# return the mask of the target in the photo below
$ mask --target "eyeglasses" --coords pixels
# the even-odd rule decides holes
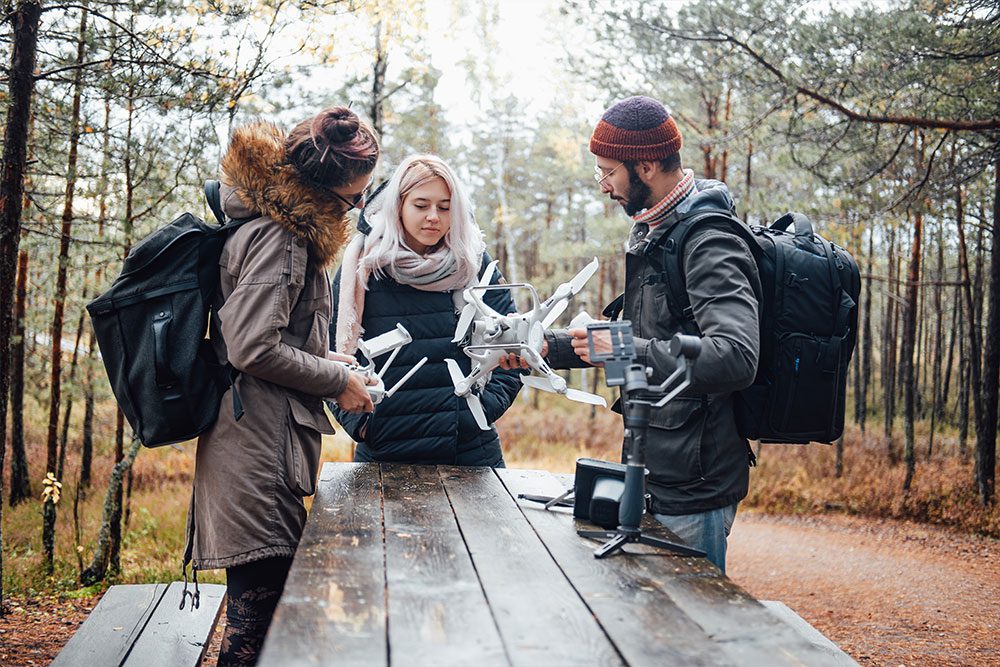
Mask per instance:
[[[334,190],[331,190],[332,194],[342,202],[348,206],[348,210],[361,207],[359,205],[363,203],[369,190],[374,182],[374,175],[372,175],[363,190],[349,199],[343,196]]]
[[[594,167],[594,178],[597,183],[601,184],[610,176],[620,167],[625,163],[621,162],[605,174],[603,170],[600,166],[596,165]]]

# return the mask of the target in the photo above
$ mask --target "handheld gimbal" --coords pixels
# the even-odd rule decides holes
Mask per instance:
[[[701,341],[699,337],[677,334],[671,339],[668,350],[678,361],[677,369],[662,383],[651,387],[648,383],[647,368],[635,362],[636,353],[629,321],[591,323],[587,327],[590,360],[604,363],[607,386],[622,386],[622,403],[625,422],[626,464],[624,485],[619,506],[618,526],[616,530],[602,531],[579,531],[580,536],[609,540],[593,554],[598,558],[607,556],[632,541],[666,549],[681,555],[704,556],[704,552],[687,546],[643,534],[640,526],[645,507],[645,445],[652,407],[663,407],[691,385],[695,361],[701,352]],[[610,352],[598,353],[595,347],[595,333],[607,330],[611,343]]]

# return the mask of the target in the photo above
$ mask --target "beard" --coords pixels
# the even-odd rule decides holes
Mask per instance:
[[[649,201],[652,195],[651,189],[639,177],[634,168],[630,165],[625,165],[629,176],[629,188],[624,199],[620,202],[628,216],[633,216],[649,206]]]

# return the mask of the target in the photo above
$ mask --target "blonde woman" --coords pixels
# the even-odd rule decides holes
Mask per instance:
[[[478,427],[464,399],[456,397],[444,359],[455,359],[467,374],[470,361],[452,341],[457,322],[456,299],[464,288],[478,281],[490,260],[484,249],[483,234],[475,222],[469,200],[452,170],[438,156],[411,156],[402,162],[366,213],[372,228],[365,227],[350,243],[333,284],[335,309],[331,335],[338,353],[356,354],[358,337],[371,338],[403,324],[414,339],[399,355],[384,380],[389,387],[422,357],[427,355],[429,362],[392,397],[382,401],[371,414],[352,414],[331,403],[333,414],[356,442],[355,461],[490,466],[504,466],[499,438],[494,427],[485,432]],[[480,397],[488,420],[494,423],[511,404],[521,385],[517,371],[497,370]],[[494,310],[505,313],[515,310],[507,290],[490,290],[484,298]],[[503,277],[495,270],[490,284],[499,284]]]

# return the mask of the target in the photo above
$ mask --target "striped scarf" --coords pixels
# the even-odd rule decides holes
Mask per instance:
[[[653,206],[633,216],[634,222],[647,224],[651,230],[656,227],[664,221],[684,199],[694,191],[695,183],[693,171],[689,169],[684,169],[682,178],[672,190],[661,200]]]

